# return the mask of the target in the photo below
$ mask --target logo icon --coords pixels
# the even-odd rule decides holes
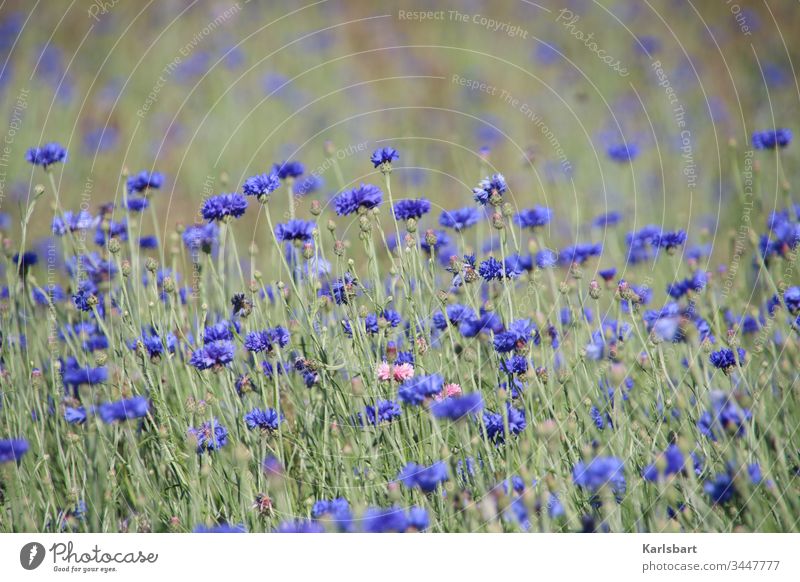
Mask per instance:
[[[37,542],[30,542],[23,546],[20,552],[20,562],[23,568],[27,570],[33,570],[41,565],[45,557],[46,552],[44,546]]]

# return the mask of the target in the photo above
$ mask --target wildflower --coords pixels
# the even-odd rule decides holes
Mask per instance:
[[[95,295],[97,292],[97,288],[95,284],[88,280],[84,280],[78,284],[78,288],[72,296],[73,303],[77,309],[84,312],[88,312],[92,311],[92,307],[97,304],[97,299]]]
[[[629,162],[636,158],[639,153],[639,149],[637,145],[633,143],[621,143],[612,145],[607,148],[607,154],[612,161],[619,163]]]
[[[382,361],[377,367],[377,376],[379,380],[386,381],[393,379],[398,382],[403,382],[414,377],[414,367],[409,363],[404,363],[396,365],[392,365]]]
[[[439,220],[440,226],[453,229],[458,233],[474,225],[479,221],[480,215],[479,211],[473,207],[468,207],[459,209],[442,211]]]
[[[603,228],[617,225],[622,219],[622,213],[615,211],[611,211],[604,214],[598,216],[593,219],[592,225],[599,228]]]
[[[514,278],[520,275],[521,272],[516,264],[507,260],[503,264],[492,256],[480,263],[478,270],[479,275],[486,281],[508,279]]]
[[[153,189],[159,189],[163,184],[163,175],[158,172],[151,173],[144,170],[136,174],[128,177],[126,185],[129,194],[146,192]]]
[[[367,209],[371,209],[378,206],[383,201],[383,195],[380,189],[374,185],[362,183],[360,186],[349,191],[340,193],[334,200],[334,207],[338,215],[349,215],[356,212],[361,208]]]
[[[441,393],[434,398],[439,401],[445,398],[453,397],[462,395],[462,389],[460,385],[455,383],[449,383],[444,385]]]
[[[108,369],[104,366],[94,368],[86,366],[81,366],[74,357],[68,357],[62,368],[62,379],[65,386],[72,387],[77,391],[77,388],[82,385],[92,385],[104,383],[108,380]]]
[[[784,128],[773,130],[762,130],[754,132],[752,136],[752,144],[754,148],[760,150],[769,149],[784,148],[788,146],[792,139],[792,134],[791,130]]]
[[[129,197],[127,200],[127,209],[133,212],[140,212],[144,210],[149,207],[149,199],[144,197]]]
[[[598,456],[587,462],[581,461],[576,464],[573,469],[573,480],[575,484],[594,493],[598,492],[603,486],[610,486],[612,491],[618,495],[624,493],[626,489],[626,482],[624,474],[624,465],[622,460],[616,457]]]
[[[261,201],[265,201],[271,193],[275,191],[280,185],[280,179],[277,172],[273,171],[268,174],[263,174],[252,176],[246,179],[243,185],[242,190],[245,195],[257,197]]]
[[[736,355],[738,355],[738,361],[739,365],[742,365],[745,359],[746,353],[742,348],[737,348],[735,355],[732,349],[725,348],[711,353],[709,358],[710,362],[715,368],[723,370],[725,373],[729,373],[733,368],[737,366],[737,360]]]
[[[399,418],[401,414],[401,408],[398,402],[390,400],[378,400],[375,406],[367,405],[365,408],[365,414],[368,424],[375,426],[378,424],[391,422]]]
[[[537,206],[533,208],[522,210],[514,216],[514,220],[520,227],[533,229],[539,227],[547,225],[551,219],[552,213],[550,209],[545,207]]]
[[[219,229],[215,223],[211,223],[192,225],[186,228],[182,235],[183,242],[189,251],[193,253],[201,251],[207,254],[211,254],[218,242],[218,235]]]
[[[602,252],[602,245],[598,243],[582,243],[565,248],[561,250],[559,257],[561,264],[568,266],[575,264],[581,265],[586,262],[589,258],[599,256]]]
[[[285,162],[273,164],[273,172],[282,180],[289,178],[295,179],[304,173],[305,169],[302,163],[298,161],[283,161]]]
[[[542,249],[536,253],[535,260],[536,266],[540,269],[553,268],[558,262],[558,255],[553,251],[549,249]]]
[[[230,340],[219,340],[207,343],[201,348],[194,351],[191,356],[190,360],[190,364],[198,370],[217,369],[227,366],[233,361],[235,352],[235,346]]]
[[[275,233],[277,240],[287,242],[297,241],[304,242],[313,242],[313,232],[316,226],[314,222],[297,219],[293,219],[285,224],[278,224],[275,229]]]
[[[503,414],[489,411],[484,411],[482,419],[482,423],[488,438],[496,444],[503,444],[506,438],[505,421]],[[526,418],[524,410],[513,407],[510,402],[506,402],[506,411],[508,422],[509,434],[516,435],[526,428],[527,424]]]
[[[232,218],[239,218],[244,215],[248,205],[247,200],[242,194],[235,193],[223,194],[208,198],[203,204],[201,211],[203,218],[209,222],[216,221],[226,221]]]
[[[298,196],[305,196],[313,193],[321,189],[324,185],[324,181],[319,175],[311,174],[302,180],[294,183],[292,190],[293,193]],[[312,214],[314,211],[314,201],[312,201]]]
[[[98,406],[96,411],[104,423],[109,424],[119,421],[134,419],[147,416],[149,409],[149,404],[147,399],[141,396],[114,402],[105,403]]]
[[[470,415],[477,415],[481,410],[483,406],[483,400],[480,393],[473,393],[462,396],[453,396],[445,398],[436,402],[431,405],[431,412],[435,418],[442,419],[447,419],[455,421]]]
[[[70,424],[83,424],[87,419],[87,410],[83,407],[79,407],[75,408],[71,407],[66,407],[64,413],[64,417],[66,421]]]
[[[279,415],[274,409],[268,408],[264,410],[258,408],[254,408],[243,417],[248,429],[253,430],[259,429],[263,432],[272,432],[277,430],[279,425],[284,419],[283,415]]]
[[[42,166],[46,170],[51,165],[58,162],[65,162],[67,158],[67,153],[66,149],[56,142],[52,142],[40,147],[29,148],[26,153],[26,159],[30,164]]]
[[[0,465],[10,462],[19,462],[22,457],[29,449],[29,444],[27,440],[20,438],[13,438],[11,439],[4,439],[0,440]]]
[[[446,329],[448,324],[457,326],[463,321],[475,317],[475,313],[470,307],[459,304],[450,304],[445,308],[446,316],[440,310],[434,314],[432,319],[435,328],[441,330]]]
[[[404,403],[410,405],[420,405],[425,399],[430,398],[440,393],[443,387],[443,378],[437,374],[417,376],[404,382],[399,388],[398,393],[399,400]]]
[[[705,411],[700,417],[697,423],[700,433],[713,441],[717,441],[719,437],[726,433],[739,438],[745,434],[745,424],[752,416],[749,410],[741,408],[729,394],[715,389],[710,395],[710,410]]]
[[[676,248],[683,245],[685,243],[687,236],[685,230],[679,230],[672,232],[663,232],[660,234],[655,242],[656,246],[664,248],[668,251],[674,250]]]
[[[784,302],[787,308],[792,315],[797,315],[800,311],[800,287],[794,286],[787,289],[784,293]]]
[[[99,218],[93,217],[87,210],[82,210],[78,213],[74,213],[70,211],[66,211],[62,216],[54,216],[52,223],[52,233],[57,236],[62,236],[69,232],[74,232],[94,228],[99,222]]]
[[[150,249],[154,249],[158,248],[158,239],[154,236],[144,236],[139,238],[139,247],[144,250]]]
[[[423,199],[408,199],[399,201],[395,204],[393,209],[395,218],[398,220],[418,219],[431,210],[431,204],[427,199],[421,198]]]
[[[480,181],[477,187],[473,188],[474,200],[484,207],[493,197],[497,199],[503,195],[507,189],[507,185],[505,179],[502,174],[494,174],[493,176],[487,177]]]
[[[322,499],[315,502],[311,510],[311,517],[316,520],[327,518],[333,522],[339,531],[347,532],[351,530],[353,521],[349,502],[344,498],[339,498],[330,500]]]
[[[503,331],[504,327],[500,318],[495,312],[482,312],[479,316],[468,317],[461,321],[459,327],[459,331],[465,338],[474,337],[483,332],[488,333],[499,333]]]
[[[374,151],[371,156],[371,161],[374,165],[374,169],[382,165],[386,165],[391,166],[391,164],[394,160],[399,159],[399,154],[393,147],[386,147],[380,148]]]
[[[495,334],[493,344],[495,350],[499,353],[506,353],[515,349],[524,349],[529,341],[533,340],[536,346],[540,343],[540,337],[536,325],[528,319],[514,321],[506,331]]]
[[[17,266],[18,272],[24,277],[30,268],[34,266],[38,263],[38,254],[32,251],[28,251],[21,253],[15,253],[13,257],[13,261]]]
[[[656,481],[661,477],[669,477],[667,476],[683,473],[686,461],[683,453],[677,445],[671,444],[661,456],[663,460],[658,465],[654,463],[649,465],[643,470],[642,475],[645,480],[652,481]]]
[[[228,440],[228,430],[220,424],[218,420],[215,418],[204,423],[200,426],[196,428],[190,427],[187,433],[196,440],[197,453],[200,454],[213,452],[225,446]]]
[[[362,516],[360,522],[365,533],[390,533],[388,532],[400,533],[405,532],[409,527],[410,523],[409,518],[404,510],[398,507],[383,508],[379,507],[369,507]]]
[[[425,493],[433,492],[440,484],[449,479],[446,466],[442,460],[427,467],[413,462],[409,463],[402,469],[397,478],[404,485],[409,488],[418,488]]]

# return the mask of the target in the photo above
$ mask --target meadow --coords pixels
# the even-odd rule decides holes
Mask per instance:
[[[210,2],[0,4],[0,107],[7,115],[0,161],[0,532],[796,532],[800,521],[800,345],[799,206],[795,201],[798,86],[794,72],[800,16],[789,2],[477,2],[370,2],[264,3]]]

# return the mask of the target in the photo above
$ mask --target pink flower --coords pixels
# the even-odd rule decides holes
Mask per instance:
[[[390,365],[386,362],[381,362],[377,367],[376,373],[377,377],[380,381],[387,381],[393,378],[396,382],[403,382],[414,377],[414,367],[409,363],[405,363],[395,366]]]
[[[391,376],[391,366],[386,362],[381,362],[377,367],[377,378],[382,381],[388,381]]]
[[[453,383],[449,383],[444,385],[442,391],[434,398],[437,400],[442,400],[449,397],[455,396],[459,396],[462,394],[462,390],[459,384]]]
[[[399,382],[403,382],[414,377],[414,370],[413,366],[409,363],[405,363],[394,367],[394,379]]]

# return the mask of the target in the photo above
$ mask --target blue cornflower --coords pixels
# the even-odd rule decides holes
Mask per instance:
[[[201,251],[207,254],[211,254],[218,242],[219,229],[215,223],[211,222],[204,224],[197,224],[187,227],[182,236],[183,241],[188,250],[193,253]]]
[[[427,467],[413,462],[408,463],[401,471],[397,478],[404,485],[409,488],[418,488],[425,493],[433,492],[438,486],[449,479],[446,465],[442,460]]]
[[[369,507],[364,513],[361,518],[362,529],[367,533],[401,533],[406,531],[409,526],[409,520],[404,510],[398,507],[383,508],[379,507]]]
[[[292,188],[292,192],[296,195],[301,196],[305,196],[313,193],[320,189],[325,185],[324,181],[319,175],[311,174],[302,180],[295,182]]]
[[[139,396],[114,402],[103,403],[97,407],[96,412],[104,423],[109,424],[120,421],[145,417],[149,411],[149,401],[144,397]]]
[[[239,218],[244,215],[248,205],[247,200],[242,194],[235,193],[223,194],[208,198],[203,204],[201,211],[203,218],[209,222],[214,221],[226,221],[232,218]]]
[[[315,222],[298,219],[293,219],[284,224],[278,224],[275,229],[275,235],[277,240],[287,242],[295,241],[308,242],[313,241],[313,231],[316,226]]]
[[[505,426],[505,420],[503,414],[489,411],[484,411],[482,419],[482,423],[488,438],[496,444],[501,444],[505,442],[506,435]],[[524,410],[513,407],[510,402],[506,402],[506,407],[509,431],[511,435],[516,435],[526,428],[527,424],[526,418]]]
[[[322,499],[315,502],[311,510],[311,517],[316,520],[325,519],[329,519],[336,527],[340,532],[350,532],[353,526],[353,519],[349,502],[344,498],[338,498],[330,500]]]
[[[652,481],[656,481],[661,477],[665,477],[676,474],[683,473],[686,461],[683,453],[677,445],[671,443],[663,454],[663,467],[659,467],[654,463],[649,465],[643,470],[642,475],[645,480]]]
[[[348,215],[357,212],[360,208],[371,209],[381,204],[383,197],[381,190],[377,186],[362,183],[360,186],[349,191],[340,193],[334,200],[334,207],[338,215]]]
[[[394,160],[399,159],[399,153],[393,148],[388,146],[375,150],[372,154],[370,159],[376,169],[383,164],[391,165]]]
[[[798,314],[800,311],[800,287],[794,286],[787,289],[784,293],[784,301],[789,312],[794,315]]]
[[[528,342],[532,339],[537,346],[541,340],[536,325],[528,319],[523,320],[517,320],[512,323],[507,330],[496,333],[493,341],[494,349],[499,353],[506,353],[516,349],[524,349]]]
[[[682,245],[686,242],[687,235],[684,229],[672,232],[662,232],[655,242],[656,246],[664,248],[668,251],[673,250]]]
[[[64,417],[66,421],[70,424],[82,424],[86,422],[87,418],[87,410],[83,407],[79,407],[75,408],[71,407],[66,407],[64,413]]]
[[[50,302],[57,303],[64,301],[66,298],[66,294],[62,286],[56,283],[53,283],[44,288],[37,287],[33,289],[32,296],[35,302],[39,305],[44,306],[48,306]]]
[[[622,460],[616,457],[598,456],[588,462],[580,461],[573,467],[573,480],[576,485],[595,493],[608,484],[614,493],[620,495],[626,491],[626,482],[624,474],[624,464]]]
[[[505,179],[502,174],[494,174],[493,176],[487,177],[480,181],[477,187],[473,189],[474,200],[483,206],[490,202],[491,197],[495,195],[499,197],[503,195],[507,189],[507,185]]]
[[[139,245],[140,249],[146,250],[150,249],[154,249],[158,248],[158,241],[157,237],[153,236],[144,236],[139,238]]]
[[[510,279],[519,276],[521,272],[516,264],[512,262],[506,261],[506,263],[502,263],[493,257],[489,258],[481,262],[478,268],[478,273],[485,281],[498,280],[505,278]]]
[[[738,361],[740,365],[744,363],[746,353],[742,348],[738,348],[735,355],[732,349],[725,348],[711,353],[709,359],[711,364],[716,368],[728,372],[737,365],[737,360],[736,356],[738,353]]]
[[[612,267],[607,269],[602,269],[598,271],[598,274],[604,281],[609,282],[615,278],[617,271],[616,267]]]
[[[531,228],[531,229],[547,225],[551,220],[552,213],[549,208],[538,206],[520,211],[514,217],[514,222],[523,228]]]
[[[285,161],[281,163],[277,163],[273,165],[273,172],[277,174],[280,179],[284,180],[288,178],[296,178],[302,175],[305,170],[303,164],[298,161]]]
[[[557,264],[558,260],[558,255],[553,251],[549,249],[543,249],[536,252],[535,259],[536,266],[540,269],[552,268]]]
[[[437,251],[450,246],[450,237],[445,231],[436,229],[428,229],[420,241],[420,248],[430,255],[433,251]]]
[[[189,427],[188,434],[196,439],[197,446],[196,450],[199,455],[205,452],[212,452],[218,450],[226,445],[228,440],[228,430],[220,424],[218,420],[215,418],[204,423],[199,427]]]
[[[258,408],[254,408],[243,417],[248,429],[253,430],[259,429],[263,432],[272,432],[277,430],[279,425],[284,419],[283,415],[279,415],[274,409],[268,408],[264,410]]]
[[[69,232],[74,232],[82,230],[87,230],[96,226],[99,222],[99,217],[92,217],[91,213],[85,210],[81,210],[80,212],[76,213],[69,211],[64,212],[63,216],[54,216],[52,223],[52,233],[57,236],[62,236]]]
[[[581,243],[565,248],[560,252],[559,259],[562,264],[568,266],[574,264],[583,265],[589,258],[599,256],[602,252],[602,245],[599,243]]]
[[[206,326],[203,331],[203,339],[204,343],[208,343],[223,340],[233,340],[233,333],[231,329],[231,324],[227,321],[223,320],[212,325]]]
[[[433,397],[441,392],[444,384],[442,376],[438,374],[416,376],[403,383],[398,390],[398,399],[405,404],[412,405],[421,405],[426,398]]]
[[[29,449],[29,444],[27,440],[20,438],[13,438],[0,440],[0,464],[11,462],[18,462]]]
[[[29,269],[37,264],[39,259],[37,253],[32,251],[26,251],[22,253],[15,253],[12,260],[17,265],[18,271],[23,276],[27,273]]]
[[[442,211],[439,220],[440,226],[453,229],[458,232],[460,232],[478,223],[480,217],[480,213],[475,207],[467,207],[465,208]]]
[[[280,186],[280,179],[277,172],[273,171],[268,174],[263,174],[252,176],[246,179],[242,188],[244,194],[250,196],[254,196],[263,201]]]
[[[150,172],[143,170],[137,174],[128,177],[126,185],[129,194],[145,192],[149,190],[161,188],[164,180],[163,175],[159,172]]]
[[[97,304],[97,296],[96,298],[97,289],[96,285],[90,280],[83,280],[78,284],[78,288],[72,296],[73,302],[77,309],[84,312],[88,312],[92,311],[92,306]]]
[[[494,312],[483,312],[478,316],[469,317],[460,322],[459,331],[463,337],[469,338],[474,337],[481,333],[498,333],[503,331],[504,327],[498,314]]]
[[[386,422],[387,423],[399,418],[401,414],[401,408],[398,402],[390,400],[378,400],[376,407],[369,405],[365,406],[365,414],[368,424],[375,425]],[[376,409],[377,407],[377,417],[376,414]]]
[[[67,152],[65,148],[56,142],[52,142],[40,147],[29,148],[26,153],[26,160],[33,165],[39,165],[46,169],[51,165],[58,162],[65,162],[67,158]]]
[[[235,353],[235,346],[230,340],[219,340],[206,344],[201,348],[194,351],[190,359],[190,364],[198,370],[217,369],[228,365],[233,361]]]
[[[463,321],[475,317],[475,313],[470,307],[459,304],[451,304],[446,307],[444,314],[440,310],[434,314],[432,319],[435,329],[443,330],[447,328],[448,322],[452,325],[457,326]]]
[[[108,380],[108,369],[104,366],[94,368],[86,366],[81,366],[74,357],[68,357],[62,368],[62,379],[65,386],[72,387],[76,391],[79,386],[84,385],[94,385],[104,383]]]
[[[613,226],[619,223],[622,219],[622,214],[617,211],[611,211],[598,216],[593,219],[592,224],[594,227],[603,228]]]
[[[639,149],[637,145],[633,143],[622,143],[618,144],[613,144],[607,148],[607,154],[612,161],[620,163],[629,162],[636,158],[639,153]]]
[[[434,403],[430,408],[432,415],[436,418],[456,421],[471,415],[476,415],[483,409],[483,400],[480,393],[471,393],[459,397],[457,396],[450,397]]]
[[[705,482],[703,488],[706,493],[714,504],[725,504],[733,498],[736,491],[734,487],[732,476],[728,473],[720,473],[712,480]]]
[[[423,198],[419,199],[407,199],[399,201],[393,207],[395,218],[398,220],[418,219],[431,210],[431,203],[426,199]]]
[[[517,354],[506,360],[501,361],[500,370],[505,373],[512,375],[525,373],[528,369],[528,361],[524,356]]]
[[[149,207],[149,199],[145,197],[129,197],[127,200],[127,210],[134,212],[140,212],[144,210]]]
[[[754,148],[760,150],[767,149],[784,148],[789,145],[792,139],[792,133],[790,129],[782,128],[774,130],[763,130],[754,132],[752,136],[752,144]]]
[[[745,424],[752,416],[750,410],[742,409],[730,395],[716,389],[710,393],[710,410],[704,412],[698,420],[697,426],[701,434],[714,441],[725,433],[741,438],[745,433]]]

